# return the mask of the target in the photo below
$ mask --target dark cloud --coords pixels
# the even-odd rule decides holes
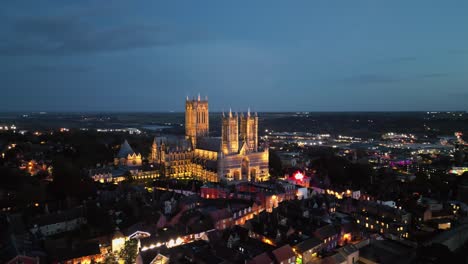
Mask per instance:
[[[6,25],[6,33],[0,36],[0,55],[8,56],[27,55],[67,55],[79,53],[90,53],[116,51],[165,45],[171,44],[175,39],[166,31],[162,30],[159,26],[151,25],[115,25],[108,27],[91,25],[82,19],[73,16],[69,17],[46,17],[18,18]]]

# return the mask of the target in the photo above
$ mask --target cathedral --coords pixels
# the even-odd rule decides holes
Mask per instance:
[[[186,99],[185,110],[185,137],[154,137],[148,161],[159,169],[161,175],[174,178],[194,178],[204,181],[214,182],[225,181],[264,181],[269,178],[268,165],[268,148],[259,148],[258,135],[258,114],[251,114],[250,110],[244,115],[230,112],[222,117],[222,130],[221,137],[209,137],[209,108],[207,99],[201,99],[199,95],[197,99]],[[138,154],[130,153],[126,144],[121,156],[131,157],[133,161],[128,161],[122,158],[121,164],[139,164]]]

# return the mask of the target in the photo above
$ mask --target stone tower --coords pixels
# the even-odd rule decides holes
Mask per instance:
[[[230,109],[229,115],[226,117],[223,112],[222,125],[222,154],[227,155],[233,154],[238,152],[239,148],[239,137],[238,120],[238,116],[236,113],[233,117],[232,111]]]
[[[150,157],[150,162],[155,163],[159,161],[158,154],[158,148],[157,141],[156,137],[155,137],[152,144],[151,148]]]
[[[243,114],[240,119],[240,138],[242,141],[241,145],[245,143],[249,152],[257,152],[258,148],[258,117],[256,113],[255,116],[251,116],[250,112],[250,108],[244,118]]]
[[[193,148],[197,147],[196,146],[196,142],[197,138],[202,137],[208,136],[209,132],[209,118],[208,99],[201,100],[200,96],[199,94],[197,99],[191,99],[191,100],[187,97],[186,101],[185,112],[185,118],[186,138],[191,141]]]

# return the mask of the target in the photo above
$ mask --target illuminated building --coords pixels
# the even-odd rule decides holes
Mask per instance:
[[[161,174],[174,178],[193,178],[210,182],[217,182],[221,180],[234,181],[265,181],[269,178],[268,165],[268,148],[259,149],[258,142],[258,114],[252,115],[249,110],[246,115],[240,115],[240,123],[238,114],[233,114],[231,110],[228,115],[222,115],[222,138],[209,137],[209,114],[208,99],[201,100],[200,96],[196,99],[186,99],[185,116],[186,134],[184,139],[175,139],[168,137],[155,138],[152,144],[149,161],[161,169]]]
[[[276,261],[276,263],[296,263],[296,256],[292,248],[288,245],[285,245],[272,251],[272,255],[273,255]]]
[[[452,167],[452,168],[449,172],[449,173],[458,175],[459,176],[463,175],[466,172],[468,172],[468,167]]]
[[[306,240],[296,245],[293,249],[296,254],[297,260],[300,260],[299,264],[300,263],[310,263],[315,259],[317,259],[317,255],[322,249],[324,245],[322,242],[322,240],[315,237]]]
[[[119,165],[132,167],[135,166],[141,166],[142,164],[142,157],[140,153],[137,153],[133,151],[133,150],[126,139],[123,144],[121,146],[116,158],[114,159],[114,163],[116,166]]]
[[[353,215],[356,220],[356,223],[365,228],[369,231],[384,234],[391,234],[400,238],[407,238],[408,230],[411,220],[411,214],[406,211],[373,202],[361,201],[358,206],[358,210]]]
[[[125,236],[117,229],[112,239],[112,252],[120,252],[123,248],[126,240]]]

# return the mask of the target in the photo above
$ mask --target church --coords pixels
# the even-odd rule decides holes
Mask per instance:
[[[201,99],[199,95],[196,99],[186,99],[185,108],[185,137],[154,137],[148,161],[160,170],[160,175],[173,178],[194,178],[204,181],[214,182],[225,181],[264,181],[269,179],[268,160],[268,148],[259,146],[258,137],[258,114],[251,114],[250,110],[245,114],[234,114],[230,111],[222,116],[222,130],[221,137],[209,137],[209,108],[207,99]],[[141,164],[138,154],[132,153],[128,149],[128,143],[124,143],[120,163],[126,165]],[[129,157],[133,160],[126,160],[123,156]]]

